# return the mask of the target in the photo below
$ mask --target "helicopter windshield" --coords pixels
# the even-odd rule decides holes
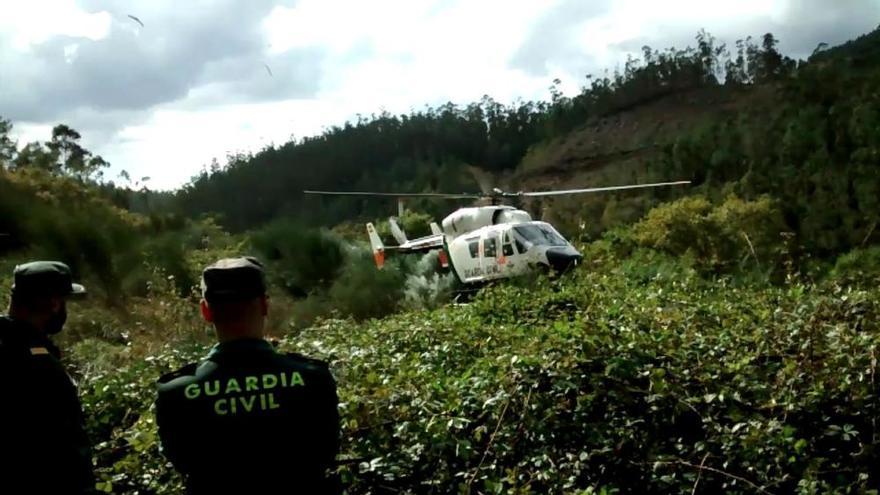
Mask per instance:
[[[565,246],[569,243],[551,228],[545,225],[532,225],[519,225],[514,227],[514,231],[531,245]]]

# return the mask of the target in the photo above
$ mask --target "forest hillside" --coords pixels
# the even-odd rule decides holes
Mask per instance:
[[[380,114],[208,167],[177,192],[151,192],[145,179],[106,179],[107,162],[83,147],[77,130],[58,124],[44,142],[14,143],[9,122],[0,120],[0,274],[34,258],[63,259],[90,290],[89,300],[71,303],[69,323],[59,338],[66,362],[79,384],[101,492],[124,494],[180,494],[182,483],[160,452],[153,407],[156,377],[203,356],[214,340],[211,328],[198,315],[200,269],[220,257],[253,253],[267,261],[271,286],[270,334],[280,348],[327,360],[338,382],[343,442],[336,473],[349,494],[876,493],[880,490],[877,373],[880,265],[880,29],[838,47],[820,46],[809,60],[794,61],[780,54],[772,34],[723,46],[703,31],[692,49],[646,50],[616,71],[590,77],[579,95],[567,96],[551,85],[551,101],[502,104],[490,99],[415,111],[406,115]],[[366,200],[305,198],[304,188],[463,192],[494,184],[511,190],[622,184],[662,179],[691,179],[691,188],[587,196],[520,205],[553,222],[584,255],[584,264],[568,274],[529,277],[483,288],[465,304],[451,302],[462,288],[451,273],[438,272],[437,256],[392,259],[378,272],[363,239],[363,223],[394,212],[394,205]],[[457,205],[412,201],[402,223],[414,235]],[[6,306],[11,276],[0,276],[0,304]]]

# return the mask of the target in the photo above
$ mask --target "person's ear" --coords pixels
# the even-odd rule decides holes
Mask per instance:
[[[261,299],[261,313],[263,317],[267,316],[268,314],[268,307],[269,305],[268,300],[268,296],[262,296]]]
[[[206,300],[202,299],[200,303],[200,307],[201,313],[205,321],[209,323],[213,323],[213,315],[209,305]]]

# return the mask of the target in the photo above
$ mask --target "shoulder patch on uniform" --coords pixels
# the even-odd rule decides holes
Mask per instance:
[[[321,366],[327,368],[329,367],[329,364],[325,361],[313,358],[297,353],[292,352],[288,352],[284,354],[289,357],[297,360],[306,362],[310,364]]]
[[[175,371],[167,373],[163,375],[158,379],[158,383],[166,383],[171,381],[181,376],[194,375],[199,363],[190,363]]]

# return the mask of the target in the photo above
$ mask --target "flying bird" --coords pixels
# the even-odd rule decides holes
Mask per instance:
[[[268,74],[272,77],[274,77],[274,76],[268,64],[265,63],[263,64]]]
[[[128,14],[127,17],[128,17],[136,22],[143,28],[144,26],[143,22],[137,17],[130,14]]]

